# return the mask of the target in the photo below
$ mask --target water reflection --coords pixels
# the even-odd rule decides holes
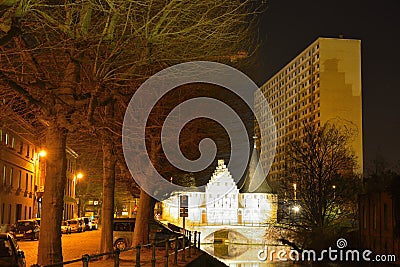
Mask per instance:
[[[267,260],[265,261],[259,260],[258,254],[260,250],[264,249],[266,247],[263,245],[245,245],[225,243],[216,243],[212,244],[203,244],[201,248],[208,253],[214,256],[224,263],[230,267],[268,267],[273,266],[278,267],[283,266],[297,266],[292,262],[280,262],[276,261],[272,262]],[[269,251],[273,249],[277,251],[281,249],[287,249],[287,246],[268,246]]]

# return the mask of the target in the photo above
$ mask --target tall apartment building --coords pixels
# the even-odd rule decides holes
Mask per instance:
[[[356,129],[357,135],[351,145],[358,160],[358,173],[363,171],[362,132],[361,53],[360,46],[362,41],[358,40],[329,38],[319,38],[310,45],[265,83],[260,89],[269,105],[273,116],[276,128],[276,152],[268,177],[272,180],[277,180],[283,174],[285,167],[285,148],[290,139],[302,137],[303,122],[310,122],[319,126],[328,121],[336,120],[337,122],[344,121],[351,122]],[[256,127],[256,134],[260,131],[268,131],[270,126],[268,121],[265,103],[261,98],[262,94],[255,92],[255,113],[261,116],[260,128]],[[264,140],[257,139],[258,147],[263,146],[266,152],[260,155],[260,159],[264,164],[272,155],[271,136],[267,136]]]

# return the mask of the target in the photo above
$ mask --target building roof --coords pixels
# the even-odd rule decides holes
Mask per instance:
[[[267,180],[267,177],[259,160],[258,152],[256,148],[254,147],[248,168],[242,184],[240,187],[240,193],[273,193],[273,191]]]

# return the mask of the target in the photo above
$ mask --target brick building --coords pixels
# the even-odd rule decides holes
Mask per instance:
[[[360,240],[363,247],[369,249],[376,254],[387,255],[392,254],[396,255],[397,261],[400,265],[399,256],[400,258],[400,230],[399,232],[400,224],[399,212],[400,207],[398,202],[391,192],[385,191],[377,191],[375,192],[369,192],[359,196],[359,220]]]

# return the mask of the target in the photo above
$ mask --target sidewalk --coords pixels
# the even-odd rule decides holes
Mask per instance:
[[[175,266],[182,267],[186,266],[197,258],[204,253],[204,252],[196,248],[191,248],[191,258],[188,257],[188,249],[185,250],[186,256],[186,261],[182,261],[182,257],[183,251],[178,252],[178,261],[176,266],[174,263],[174,255],[168,255],[168,266]],[[136,262],[136,250],[131,251],[127,251],[120,254],[119,266],[124,267],[134,267]],[[140,266],[152,266],[152,248],[142,248],[140,255]],[[115,259],[111,258],[106,260],[98,260],[90,261],[88,266],[99,267],[107,267],[114,266],[114,260]],[[155,266],[160,267],[165,267],[165,249],[161,248],[156,248],[156,262]],[[82,262],[65,265],[71,267],[79,267],[84,266]],[[174,251],[168,250],[170,254]]]

